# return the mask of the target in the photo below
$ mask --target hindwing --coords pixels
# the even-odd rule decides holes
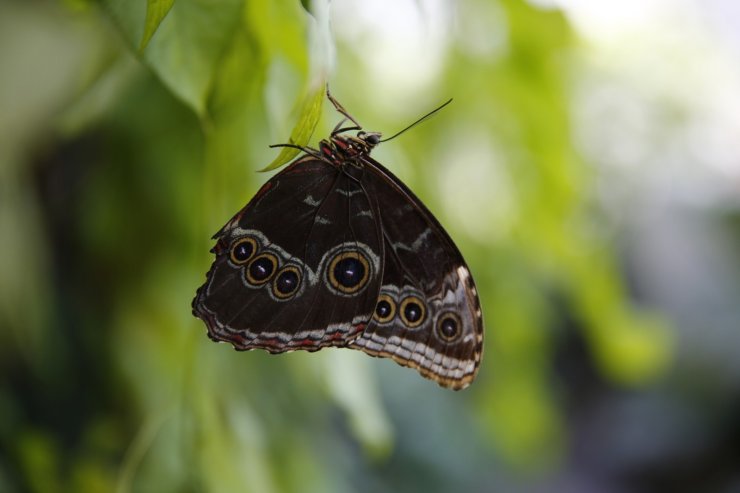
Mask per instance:
[[[482,357],[483,325],[479,299],[475,285],[461,254],[448,235],[431,213],[411,191],[387,169],[372,159],[365,158],[367,172],[362,180],[367,193],[381,204],[379,212],[385,252],[383,271],[378,304],[372,322],[350,346],[362,350],[371,355],[391,358],[399,364],[417,369],[422,375],[436,381],[443,386],[457,389],[466,387],[475,377]]]

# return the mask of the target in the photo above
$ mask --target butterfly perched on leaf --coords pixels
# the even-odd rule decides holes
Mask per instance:
[[[295,350],[315,351],[325,347],[355,348],[373,356],[391,358],[401,365],[417,369],[421,375],[451,389],[463,389],[475,379],[482,356],[483,324],[478,294],[469,269],[451,238],[423,203],[390,171],[369,156],[373,148],[381,142],[381,133],[365,131],[327,90],[327,97],[344,118],[327,139],[321,141],[317,149],[294,145],[304,153],[264,184],[251,201],[215,234],[215,259],[192,304],[194,315],[204,320],[212,340],[229,342],[238,350],[263,349],[275,354]],[[355,125],[341,127],[347,119]]]

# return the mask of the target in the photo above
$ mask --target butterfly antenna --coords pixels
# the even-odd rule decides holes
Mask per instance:
[[[385,142],[395,138],[418,124],[419,124],[431,117],[452,102],[452,98],[447,101],[435,109],[420,118],[395,134],[387,138],[381,140],[378,142]]]

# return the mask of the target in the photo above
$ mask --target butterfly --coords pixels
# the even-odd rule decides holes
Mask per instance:
[[[369,156],[373,148],[383,141],[379,132],[366,132],[327,90],[327,98],[344,118],[316,149],[288,144],[279,145],[298,148],[304,153],[264,184],[245,206],[213,236],[215,259],[193,301],[193,314],[205,322],[210,339],[230,343],[238,350],[263,349],[275,354],[296,350],[315,351],[325,347],[344,347],[360,350],[372,356],[390,358],[447,388],[458,390],[466,387],[476,378],[483,351],[483,323],[480,302],[472,276],[458,248],[434,216],[412,191],[386,168]],[[348,120],[355,125],[341,127]]]

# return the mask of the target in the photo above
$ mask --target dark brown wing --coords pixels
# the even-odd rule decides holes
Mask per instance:
[[[464,259],[446,232],[430,212],[412,192],[386,168],[370,158],[363,158],[366,171],[362,180],[366,193],[379,203],[385,254],[379,300],[373,320],[361,335],[349,345],[374,356],[388,357],[403,365],[417,369],[424,377],[432,379],[444,387],[460,389],[469,385],[476,376],[482,355],[483,343],[483,325],[479,299],[474,283]]]
[[[269,180],[249,203],[216,234],[215,260],[193,302],[194,314],[205,321],[211,339],[230,342],[239,350],[260,348],[277,353],[296,349],[315,350],[328,346],[343,346],[363,331],[372,316],[379,290],[382,267],[382,241],[377,214],[358,182],[332,164],[306,155]]]

